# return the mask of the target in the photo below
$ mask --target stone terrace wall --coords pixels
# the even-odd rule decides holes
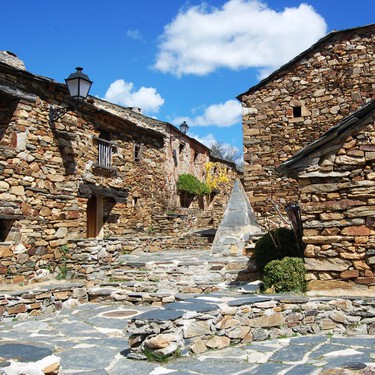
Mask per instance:
[[[130,236],[126,237],[107,239],[103,240],[87,239],[78,240],[70,242],[67,252],[62,255],[56,264],[56,270],[67,269],[67,278],[82,278],[88,280],[98,281],[111,279],[116,274],[123,274],[121,259],[121,255],[141,252],[152,253],[162,251],[182,251],[186,253],[193,252],[198,249],[197,245],[200,244],[199,249],[208,251],[211,245],[208,241],[200,241],[200,237],[189,236],[180,238],[175,236]],[[136,260],[134,268],[138,268]]]
[[[15,245],[10,242],[0,243],[0,283],[27,283],[35,279],[39,271],[47,270],[56,275],[61,274],[62,268],[69,278],[79,278],[104,280],[112,275],[114,269],[119,266],[118,262],[120,255],[134,252],[185,251],[205,250],[209,253],[214,234],[201,236],[199,230],[211,226],[213,220],[211,214],[198,209],[177,209],[181,213],[156,214],[152,216],[152,224],[146,228],[140,228],[139,232],[123,236],[115,236],[103,239],[86,238],[69,239],[66,244],[58,246],[54,251],[53,257],[39,257],[30,255],[30,250],[22,244]]]
[[[283,70],[268,82],[242,96],[243,112],[244,155],[244,186],[254,210],[258,213],[260,222],[264,224],[264,217],[269,216],[278,223],[279,219],[269,199],[282,204],[295,202],[297,197],[295,181],[276,175],[274,168],[293,155],[299,150],[316,139],[330,127],[338,123],[349,114],[361,107],[366,101],[374,96],[375,74],[375,25],[350,31],[334,33],[325,42],[314,49],[294,65]],[[301,117],[293,117],[293,107],[301,106]]]
[[[88,302],[88,294],[87,289],[83,283],[68,283],[64,282],[64,285],[52,285],[36,286],[27,290],[21,288],[17,291],[0,292],[0,321],[12,319],[23,319],[28,317],[51,313],[64,307],[69,307]]]
[[[151,311],[133,318],[128,327],[128,331],[131,335],[129,339],[129,344],[132,352],[130,356],[139,359],[145,359],[144,350],[157,356],[166,356],[178,352],[184,354],[199,354],[211,349],[220,349],[233,345],[241,345],[253,342],[297,335],[318,334],[326,334],[330,333],[363,335],[375,333],[374,316],[375,299],[361,299],[357,298],[347,299],[315,298],[310,299],[302,297],[284,296],[263,296],[246,297],[227,302],[215,304],[202,296],[200,302],[197,297],[195,302],[177,303],[166,304],[165,310]]]
[[[375,128],[373,118],[371,123],[356,134],[348,138],[343,146],[336,152],[321,155],[318,164],[313,166],[299,174],[301,208],[303,216],[304,236],[303,240],[307,245],[305,252],[305,262],[311,289],[324,289],[328,287],[334,288],[339,287],[341,281],[351,281],[360,287],[375,285],[375,201],[374,197],[375,183],[374,163],[375,159]]]

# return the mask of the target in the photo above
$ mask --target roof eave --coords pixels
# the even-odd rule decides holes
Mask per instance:
[[[277,69],[267,77],[262,80],[257,84],[251,87],[245,92],[241,94],[236,97],[238,100],[242,102],[242,97],[251,93],[257,90],[269,82],[273,80],[273,78],[281,73],[291,67],[319,46],[334,36],[357,30],[374,27],[375,24],[371,24],[367,25],[335,31],[331,31],[312,45],[307,49],[279,68]]]

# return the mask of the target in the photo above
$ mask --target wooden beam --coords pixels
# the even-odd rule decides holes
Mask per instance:
[[[23,99],[32,102],[36,102],[36,100],[37,96],[33,94],[29,93],[27,93],[19,89],[18,87],[9,85],[2,82],[0,82],[0,93],[2,93],[12,97],[15,98]]]

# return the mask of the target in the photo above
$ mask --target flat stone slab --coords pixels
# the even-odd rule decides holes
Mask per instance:
[[[105,335],[99,332],[93,327],[83,322],[63,322],[55,325],[55,327],[67,337],[83,338],[88,337],[96,336],[97,337],[105,337]]]
[[[315,366],[307,364],[302,364],[298,365],[293,368],[285,373],[285,375],[312,375],[317,373],[317,369]]]
[[[71,370],[89,369],[98,370],[103,370],[111,364],[112,359],[118,351],[116,350],[101,346],[91,346],[87,348],[81,348],[78,350],[74,347],[59,354],[60,358],[61,358],[60,362],[62,367],[64,371]]]
[[[197,299],[197,301],[193,303],[187,302],[189,303],[183,302],[175,302],[165,305],[165,309],[170,310],[194,311],[199,312],[207,312],[219,309],[217,305],[203,302],[199,302]]]
[[[228,358],[226,364],[224,361],[220,361],[215,358],[209,358],[202,361],[197,361],[193,362],[189,360],[182,359],[168,365],[168,369],[178,371],[175,373],[181,375],[181,371],[186,371],[187,374],[200,374],[204,375],[213,374],[248,374],[248,372],[244,372],[249,369],[251,365],[242,361],[233,360],[233,358]],[[175,374],[172,371],[171,374]],[[275,372],[273,375],[277,374]]]
[[[256,296],[258,297],[252,296],[250,297],[242,298],[233,300],[228,302],[228,305],[232,307],[246,305],[250,305],[256,303],[270,301],[274,299],[269,297]]]
[[[35,345],[24,343],[0,343],[0,359],[5,360],[12,360],[20,362],[35,362],[40,360],[48,356],[53,354],[53,351],[47,347],[43,346]]]
[[[289,296],[281,295],[273,295],[273,298],[283,303],[305,303],[309,301],[309,299],[305,297],[300,296],[296,296],[288,295]]]
[[[243,285],[239,290],[241,293],[246,294],[258,294],[260,291],[260,287],[262,287],[258,284],[245,284],[247,285]]]
[[[365,347],[369,347],[374,348],[375,346],[375,338],[368,338],[365,336],[363,337],[335,337],[331,339],[331,343],[334,344],[341,344],[353,346]]]
[[[114,364],[114,365],[109,368],[108,372],[103,373],[106,375],[110,374],[111,375],[123,375],[127,374],[136,375],[143,375],[152,373],[156,368],[160,368],[160,364],[156,363],[152,363],[144,361],[137,361],[129,360],[124,357],[120,357]],[[81,374],[83,375],[87,375],[87,372]],[[93,373],[93,375],[97,375],[97,373]],[[180,373],[177,374],[180,375]]]
[[[312,344],[316,345],[320,343],[323,343],[327,341],[327,337],[325,336],[301,336],[299,337],[294,337],[290,338],[290,344],[293,345],[299,345]]]
[[[303,345],[289,345],[284,348],[283,348],[278,351],[272,356],[271,356],[269,360],[271,361],[278,362],[276,361],[285,362],[295,362],[302,361],[304,357],[314,346],[314,344],[305,344]]]
[[[143,313],[132,318],[131,320],[135,321],[136,320],[141,320],[162,321],[175,320],[182,317],[184,312],[180,310],[171,310],[168,309],[164,310],[154,310]]]
[[[278,374],[283,370],[287,369],[289,366],[284,364],[276,363],[265,363],[267,364],[262,364],[253,369],[246,373],[246,375],[274,375]]]

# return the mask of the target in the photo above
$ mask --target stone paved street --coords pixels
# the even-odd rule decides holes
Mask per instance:
[[[182,357],[163,364],[127,359],[126,355],[129,349],[125,330],[128,318],[156,307],[127,306],[116,304],[83,304],[74,309],[66,309],[54,314],[31,318],[24,320],[4,322],[1,327],[0,350],[0,366],[7,375],[8,360],[16,357],[19,362],[32,362],[52,353],[61,358],[61,364],[64,374],[108,374],[112,375],[129,374],[135,375],[188,374],[232,374],[273,374],[286,374],[290,375],[309,374],[375,374],[370,365],[375,360],[375,336],[352,337],[306,336],[256,342],[240,347],[230,347],[217,351],[210,351],[194,357]],[[346,370],[329,370],[338,367],[346,367]]]

